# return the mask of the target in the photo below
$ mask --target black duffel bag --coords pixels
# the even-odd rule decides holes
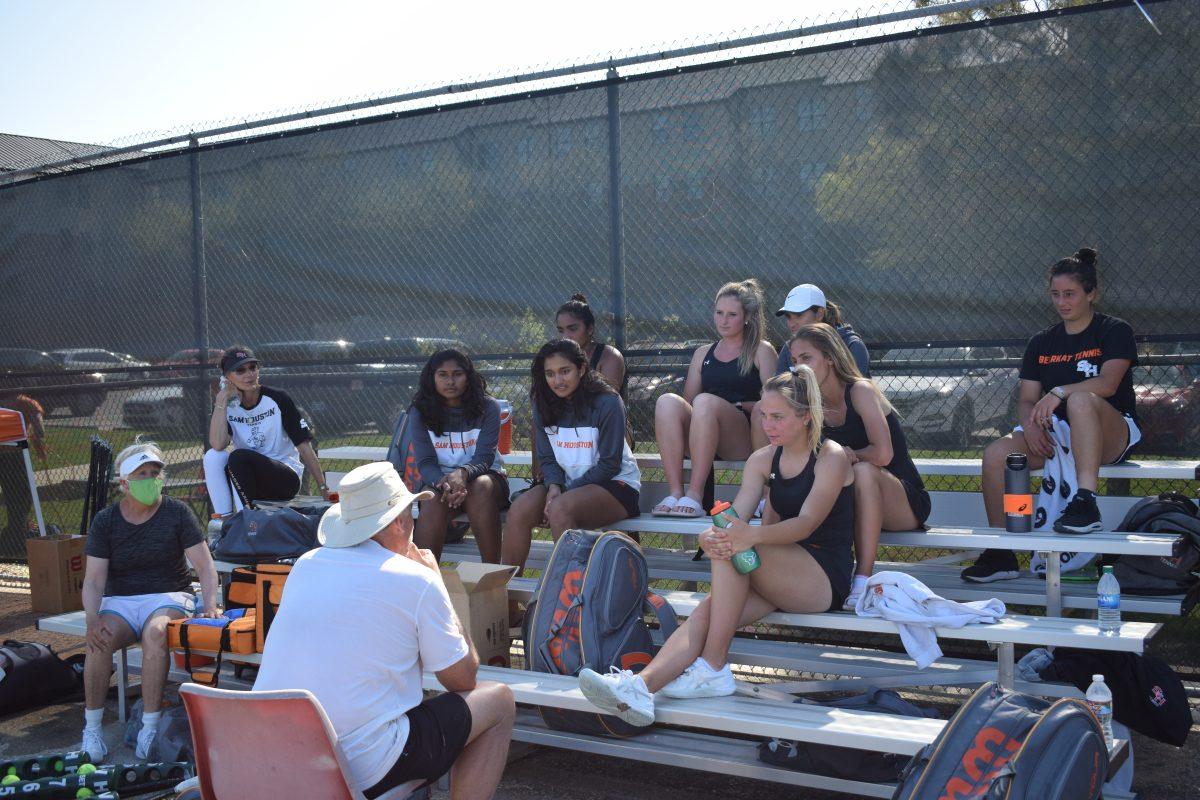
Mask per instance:
[[[55,702],[77,693],[82,684],[82,669],[78,670],[70,663],[59,658],[47,645],[6,639],[0,649],[0,715],[6,714]]]
[[[325,509],[307,509],[303,511],[288,507],[246,507],[224,521],[220,537],[212,547],[213,557],[218,560],[243,564],[264,562],[297,557],[317,546],[317,528]]]

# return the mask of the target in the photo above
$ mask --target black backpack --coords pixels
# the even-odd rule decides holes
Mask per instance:
[[[961,706],[934,742],[917,754],[905,769],[892,800],[939,800],[943,798],[966,798],[1048,800],[1097,800],[1107,778],[1108,752],[1099,721],[1082,700],[1060,699],[1052,704],[1040,698],[1002,689],[995,682],[983,685]]]
[[[1071,683],[1084,693],[1095,674],[1103,674],[1113,696],[1113,715],[1115,720],[1138,732],[1175,746],[1183,746],[1193,721],[1186,690],[1180,678],[1165,661],[1155,656],[1103,651],[1056,648],[1052,662],[1039,672],[1043,680]]]
[[[905,756],[822,744],[776,739],[762,741],[758,746],[758,758],[766,763],[807,773],[837,778],[875,783],[891,783],[897,781],[909,759]],[[911,717],[938,718],[936,711],[919,707],[903,699],[894,691],[871,687],[866,693],[819,704],[829,707],[860,710]],[[796,703],[813,703],[803,698],[797,698]]]
[[[0,648],[0,667],[4,676],[0,681],[0,715],[6,714],[55,702],[78,692],[82,684],[82,656],[73,657],[71,661],[63,661],[48,646],[39,643],[5,640]],[[73,666],[78,661],[79,669]]]
[[[1176,533],[1183,537],[1173,556],[1121,556],[1115,561],[1114,572],[1123,593],[1152,596],[1188,593],[1196,587],[1200,580],[1194,573],[1200,565],[1200,514],[1195,503],[1177,492],[1167,492],[1154,497],[1144,498],[1132,507],[1120,524],[1118,530],[1130,532]]]

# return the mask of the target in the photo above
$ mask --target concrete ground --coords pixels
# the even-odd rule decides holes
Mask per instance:
[[[811,800],[832,800],[845,795],[786,787],[769,783],[561,750],[515,745],[509,765],[496,797],[502,800],[631,800],[715,800],[722,797],[743,800],[778,800],[783,797]],[[1178,749],[1135,734],[1136,775],[1133,789],[1145,800],[1200,800],[1200,729],[1196,725],[1186,746]],[[82,702],[65,702],[0,719],[0,758],[76,748],[82,723]],[[74,637],[38,632],[26,589],[0,584],[0,639],[39,641],[50,645],[64,657],[82,651],[82,642]],[[135,760],[131,749],[122,746],[123,726],[117,721],[115,700],[109,700],[104,733],[110,748],[110,760]],[[448,793],[435,790],[433,797],[444,800]]]

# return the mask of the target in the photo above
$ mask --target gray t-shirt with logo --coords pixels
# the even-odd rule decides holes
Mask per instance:
[[[85,551],[87,555],[108,560],[108,570],[104,596],[125,596],[164,593],[189,590],[191,582],[184,550],[203,541],[203,534],[195,515],[188,506],[175,498],[164,496],[158,509],[152,517],[140,525],[130,524],[121,513],[118,502],[100,511],[90,525]]]

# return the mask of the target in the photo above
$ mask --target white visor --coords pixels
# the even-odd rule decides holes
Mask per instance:
[[[136,470],[144,463],[151,462],[161,465],[165,463],[152,453],[147,451],[143,451],[125,459],[119,466],[118,473],[120,478],[126,478]]]

